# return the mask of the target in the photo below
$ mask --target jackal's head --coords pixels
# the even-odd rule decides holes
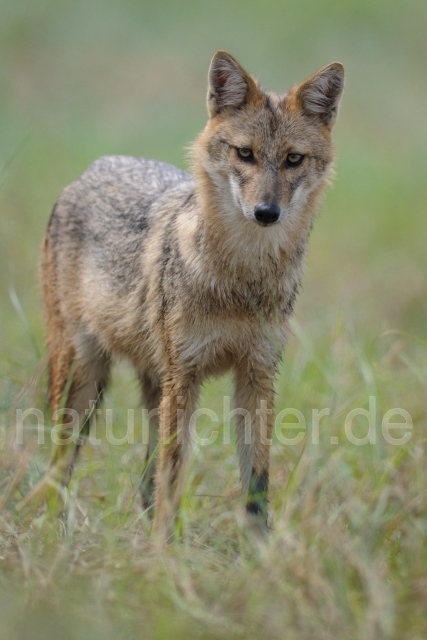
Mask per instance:
[[[239,211],[250,221],[263,227],[278,225],[289,228],[305,221],[304,227],[311,224],[310,213],[329,176],[334,155],[331,133],[336,117],[344,82],[344,70],[340,63],[332,63],[283,95],[264,92],[257,83],[229,53],[219,50],[212,59],[209,72],[208,109],[210,118],[198,141],[197,156],[224,201],[228,198],[231,215],[239,217]]]

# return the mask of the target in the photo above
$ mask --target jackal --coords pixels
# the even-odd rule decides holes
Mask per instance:
[[[137,370],[147,409],[159,408],[159,457],[155,470],[152,453],[157,444],[155,436],[150,443],[142,491],[145,507],[155,501],[155,528],[169,535],[181,501],[185,465],[190,445],[189,426],[203,380],[230,370],[234,371],[237,445],[242,485],[249,517],[267,527],[267,495],[269,479],[269,443],[272,432],[275,372],[289,333],[289,321],[301,280],[308,237],[323,193],[330,177],[334,154],[331,133],[343,87],[344,73],[341,63],[332,63],[281,96],[265,91],[225,50],[216,52],[209,68],[207,106],[210,119],[192,147],[192,175],[158,161],[118,156],[99,158],[59,196],[51,216],[45,239],[42,267],[46,315],[51,409],[72,408],[80,415],[82,432],[89,429],[88,408],[99,401],[108,381],[111,358],[126,356]],[[69,444],[71,423],[64,417],[59,431],[65,443],[53,448],[50,471],[66,485],[82,437]]]

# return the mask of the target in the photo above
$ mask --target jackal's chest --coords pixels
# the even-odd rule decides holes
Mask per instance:
[[[225,269],[221,275],[206,268],[204,279],[195,277],[191,271],[165,281],[161,298],[159,297],[155,315],[152,319],[152,330],[159,338],[156,342],[163,345],[164,352],[160,360],[165,363],[174,361],[185,369],[198,371],[204,375],[215,375],[250,357],[265,358],[269,361],[276,361],[285,343],[287,334],[287,321],[295,295],[297,279],[289,274],[284,278],[277,277],[276,273],[264,278],[262,272],[230,275]]]
[[[183,308],[183,314],[190,313],[202,319],[208,317],[215,320],[219,324],[234,324],[251,320],[256,323],[260,318],[264,321],[273,321],[286,306],[293,288],[293,280],[280,280],[264,279],[258,274],[257,276],[241,278],[237,277],[231,282],[225,277],[218,276],[211,278],[207,277],[205,281],[198,283],[185,292],[185,304]],[[288,285],[289,281],[292,285],[290,291]]]
[[[260,319],[251,314],[237,313],[230,310],[221,314],[191,314],[191,321],[184,318],[177,336],[177,345],[179,345],[179,356],[182,362],[189,366],[193,366],[206,375],[214,375],[225,371],[239,362],[250,354],[255,357],[257,353],[262,354],[263,359],[269,352],[274,360],[282,351],[286,338],[287,328],[286,323],[280,322],[277,317],[273,320]]]

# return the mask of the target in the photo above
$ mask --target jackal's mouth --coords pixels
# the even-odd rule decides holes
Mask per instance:
[[[255,218],[253,218],[253,222],[254,222],[259,226],[265,228],[276,226],[280,223],[280,219],[275,220],[277,221],[269,222],[263,222],[259,221]]]

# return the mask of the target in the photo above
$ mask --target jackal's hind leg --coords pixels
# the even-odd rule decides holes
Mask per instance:
[[[84,340],[74,340],[63,333],[56,333],[55,340],[50,339],[48,343],[49,361],[49,395],[54,427],[51,433],[53,443],[49,467],[44,477],[16,507],[21,509],[31,502],[44,502],[52,499],[55,505],[69,482],[79,450],[89,432],[90,421],[94,410],[101,398],[108,379],[110,359],[99,347],[95,339],[86,336]]]
[[[144,510],[151,508],[154,504],[154,485],[156,466],[156,451],[158,444],[159,418],[159,408],[161,393],[160,384],[153,378],[144,372],[140,377],[141,387],[145,408],[147,411],[148,442],[141,486],[141,491],[142,505]]]
[[[50,355],[50,383],[51,405],[55,426],[52,433],[53,445],[51,454],[49,474],[64,488],[68,485],[79,450],[88,436],[93,413],[101,399],[108,380],[110,361],[109,356],[102,351],[96,339],[87,333],[79,336],[74,340],[62,340]]]

